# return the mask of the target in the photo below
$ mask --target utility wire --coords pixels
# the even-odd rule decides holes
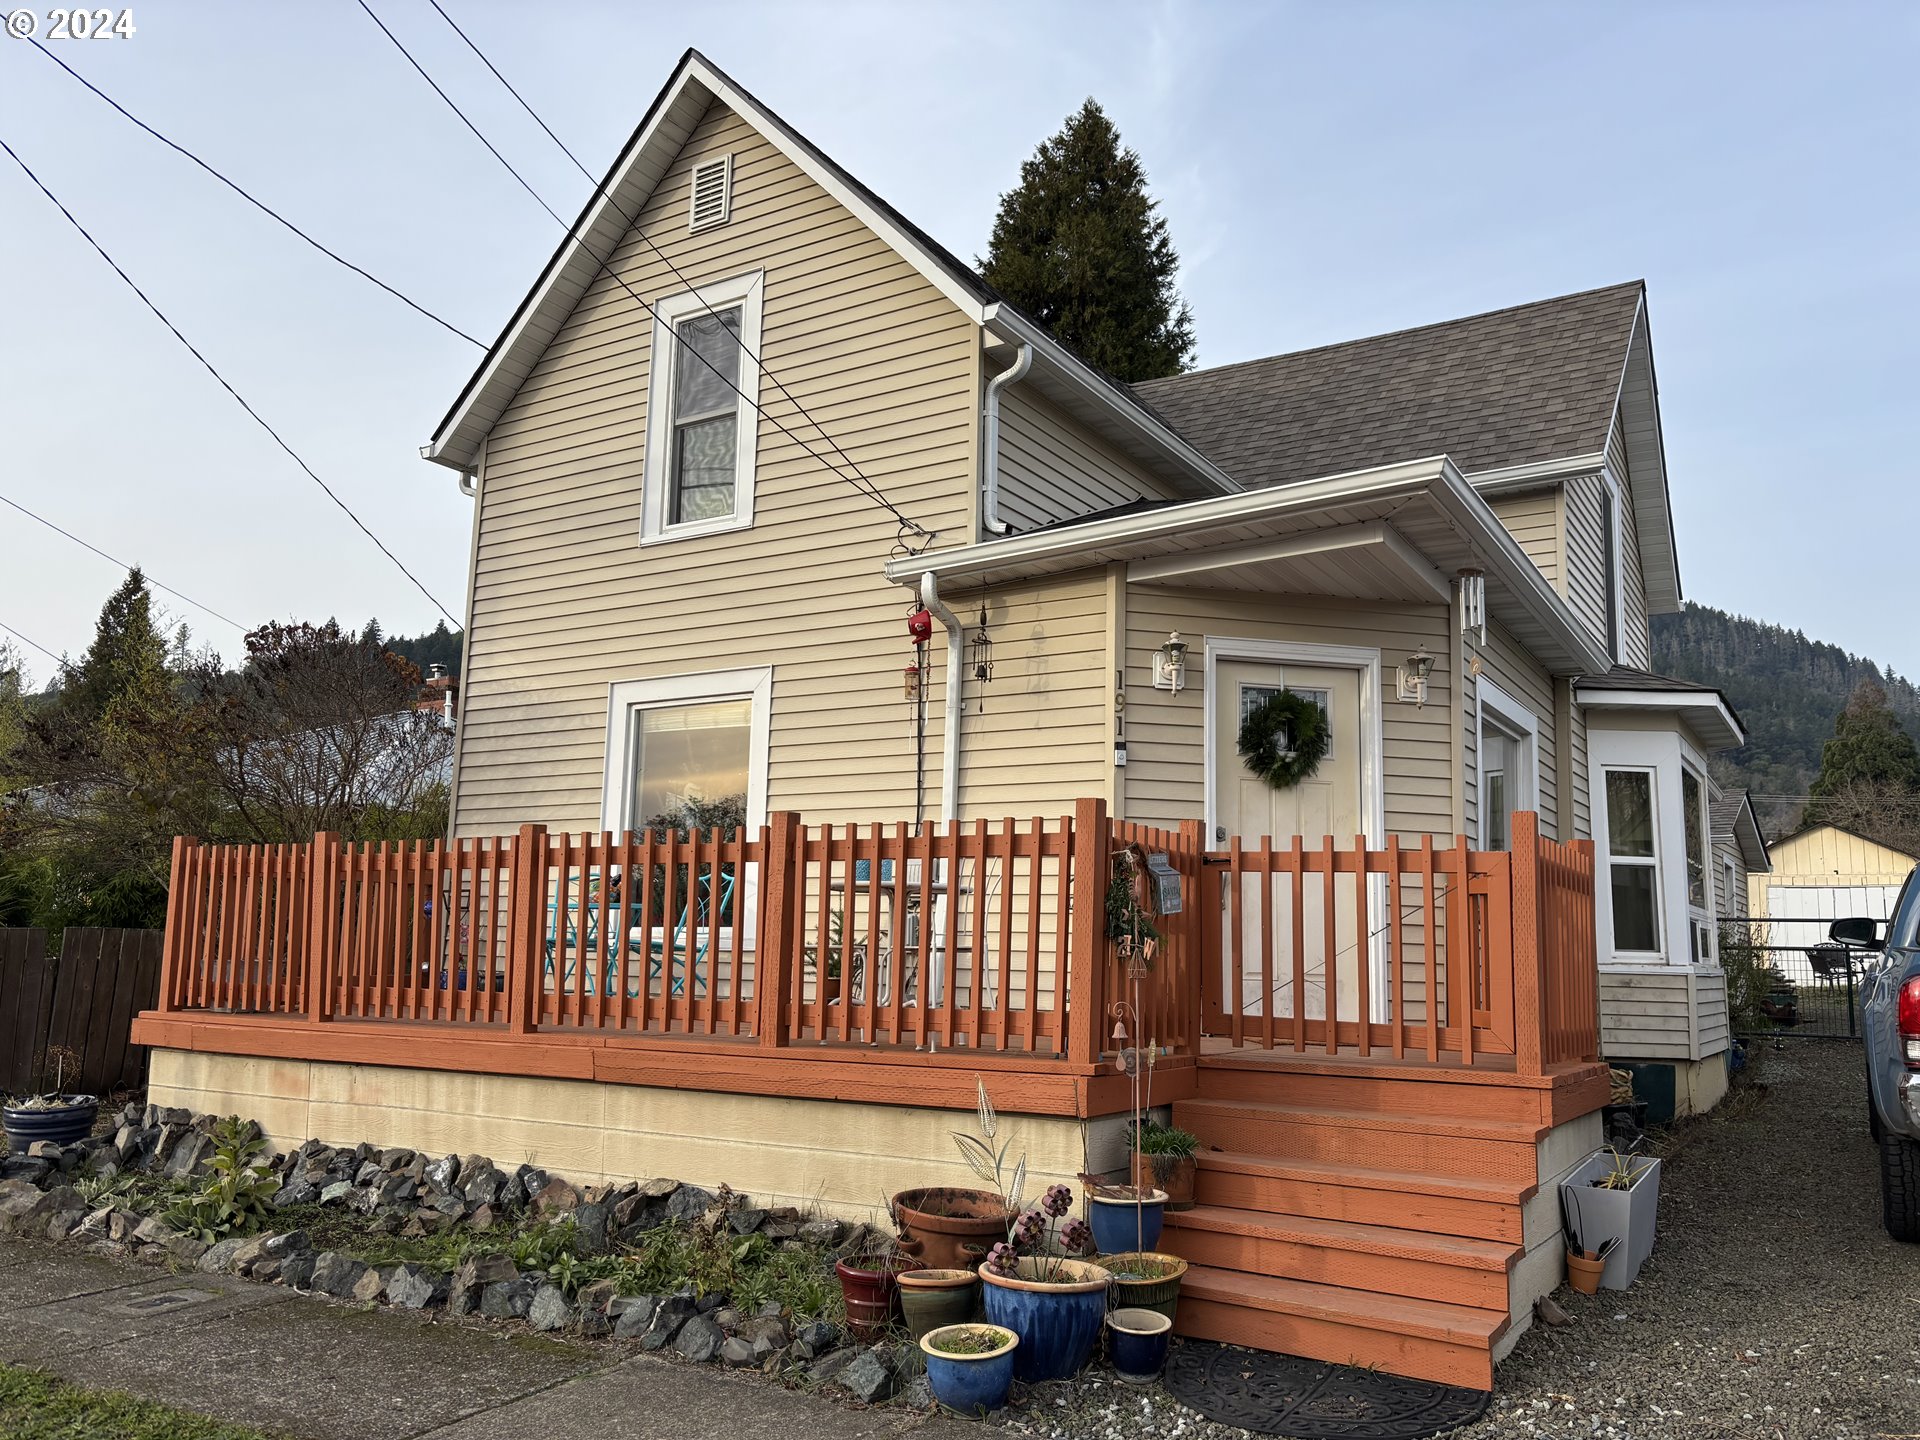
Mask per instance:
[[[431,6],[592,186],[596,195],[613,208],[630,232],[635,233],[674,276],[698,300],[711,318],[719,320],[719,313],[657,243],[637,224],[637,217],[627,212],[478,46],[436,0],[429,0]],[[862,471],[826,428],[819,423],[770,368],[761,364],[760,369],[786,399],[821,436],[845,465],[878,495],[879,487]],[[745,343],[736,336],[735,341],[745,352]]]
[[[43,645],[1,621],[0,629],[22,642],[52,659],[56,665],[66,668],[71,668],[65,659]]]
[[[0,495],[0,502],[5,504],[124,570],[134,568],[69,531],[4,495]],[[218,611],[159,581],[143,571],[147,580],[157,588],[245,633],[248,628]]]
[[[357,527],[386,556],[456,629],[460,623],[313,469],[244,398],[141,289],[3,138],[0,146],[116,274],[242,408]]]
[[[144,122],[74,69],[37,39],[30,38],[29,43],[79,83],[140,129],[194,163],[256,208],[333,261],[363,278],[423,316],[460,338],[485,350],[485,344],[330,248],[269,206],[196,154]]]
[[[659,318],[652,306],[589,245],[548,203],[523,175],[511,164],[384,23],[366,0],[358,0],[360,7],[419,75],[490,153],[549,216],[596,262],[596,276],[605,273],[644,311],[658,322]],[[890,501],[873,481],[855,468],[854,479],[829,461],[778,418],[769,413],[754,397],[748,395],[736,380],[726,375],[696,347],[688,347],[672,326],[667,328],[674,342],[696,358],[761,416],[832,474],[846,481],[857,491],[890,513],[898,523],[903,545],[908,534],[921,538],[921,545],[910,553],[918,553],[935,537],[922,526],[911,520]],[[762,373],[768,373],[755,357],[748,356]],[[807,420],[824,435],[824,430],[808,415]],[[745,353],[744,342],[736,340]]]

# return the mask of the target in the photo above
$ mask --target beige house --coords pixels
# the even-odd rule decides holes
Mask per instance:
[[[1771,869],[1749,877],[1746,889],[1748,913],[1774,933],[1775,943],[1798,946],[1821,943],[1829,921],[1853,916],[1890,917],[1896,896],[1916,863],[1917,857],[1832,824],[1814,824],[1771,843]]]
[[[545,978],[534,911],[515,911],[523,965],[501,1006],[441,976],[453,999],[320,982],[310,1021],[258,1039],[179,981],[145,1035],[183,1096],[308,1086],[313,1123],[414,1134],[494,1115],[533,1138],[558,1120],[590,1173],[624,1174],[638,1153],[682,1155],[689,1173],[849,1207],[954,1160],[946,1134],[985,1066],[1051,1174],[1114,1166],[1124,1085],[1114,1074],[1099,924],[1065,873],[1105,875],[1111,835],[1170,854],[1189,908],[1155,982],[1193,985],[1135,1024],[1175,1035],[1155,1095],[1212,1145],[1199,1206],[1168,1233],[1197,1264],[1181,1309],[1187,1331],[1482,1384],[1562,1269],[1553,1182],[1599,1141],[1594,944],[1606,1056],[1706,1063],[1704,1006],[1685,1000],[1681,1028],[1639,1016],[1716,986],[1705,755],[1741,736],[1716,694],[1649,675],[1648,616],[1681,603],[1644,286],[1632,282],[1354,342],[1125,387],[1095,371],[703,57],[689,51],[424,451],[475,499],[450,867],[546,886]],[[745,827],[742,858],[707,870],[743,897],[718,899],[708,939],[735,968],[682,972],[669,934],[629,1013],[581,980],[595,944],[611,991],[632,963],[582,928],[632,861],[633,832],[688,823]],[[1317,711],[1329,744],[1317,769],[1291,786],[1255,779],[1239,756],[1245,721],[1276,698]],[[887,956],[927,960],[904,1007],[943,1012],[906,1024]],[[234,1054],[304,1061],[303,1079],[240,1072]],[[393,1030],[421,1013],[467,1030]]]

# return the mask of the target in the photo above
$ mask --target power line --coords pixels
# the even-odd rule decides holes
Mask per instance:
[[[485,344],[330,248],[256,197],[202,158],[138,118],[37,40],[30,37],[29,43],[79,83],[140,129],[194,163],[252,205],[330,259],[366,280],[456,336],[485,350]]]
[[[524,176],[504,157],[379,17],[365,0],[358,0],[360,7],[420,76],[477,139],[549,216],[596,262],[596,278],[602,273],[608,275],[640,308],[657,322],[659,318],[653,307],[588,244],[545,200]],[[922,550],[934,538],[933,534],[909,518],[887,498],[877,485],[854,465],[854,479],[829,461],[778,418],[769,413],[756,398],[748,395],[734,379],[726,375],[696,347],[688,347],[671,325],[667,329],[674,342],[696,358],[763,418],[775,426],[780,432],[831,473],[847,482],[860,493],[887,511],[898,522],[903,544],[905,536],[911,534],[920,538]],[[825,431],[783,387],[779,388],[811,424],[825,436]],[[763,374],[769,373],[756,357],[748,356]],[[735,339],[745,353],[745,343]]]
[[[1,621],[0,628],[18,640],[47,656],[63,668],[71,668],[63,656],[56,654],[50,649]]]
[[[456,629],[459,624],[447,609],[309,465],[245,399],[171,321],[4,140],[0,138],[0,146],[118,276],[236,402],[253,419],[378,549],[392,562]]]
[[[7,505],[124,570],[135,568],[129,565],[6,496],[0,494],[0,502]],[[227,616],[146,574],[145,578],[157,588],[245,633],[248,628]]]
[[[600,182],[441,5],[438,0],[428,0],[435,10],[592,186],[596,195],[613,208],[630,232],[635,233],[674,276],[697,299],[710,317],[719,321],[719,313],[654,240],[603,186]],[[879,488],[858,466],[828,431],[818,422],[770,368],[761,364],[760,370],[775,386],[783,397],[806,419],[847,466],[879,496]],[[735,342],[745,351],[744,341],[735,336]]]

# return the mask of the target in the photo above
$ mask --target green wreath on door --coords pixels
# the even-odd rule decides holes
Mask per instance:
[[[1249,771],[1277,790],[1290,788],[1313,775],[1329,749],[1330,731],[1325,710],[1314,700],[1285,688],[1253,707],[1242,722],[1238,737],[1238,750]]]

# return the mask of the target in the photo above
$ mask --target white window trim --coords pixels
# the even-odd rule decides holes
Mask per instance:
[[[648,413],[640,544],[646,546],[748,528],[752,523],[758,429],[759,363],[765,272],[757,271],[656,301],[648,389]],[[733,514],[675,524],[667,523],[672,454],[672,390],[677,344],[676,328],[682,321],[738,305],[741,311],[738,415],[739,419]]]
[[[1524,785],[1514,785],[1514,776],[1509,776],[1509,812],[1538,809],[1539,751],[1539,720],[1534,714],[1483,675],[1476,682],[1475,744],[1475,770],[1478,843],[1483,850],[1490,847],[1489,824],[1490,811],[1485,801],[1481,777],[1484,772],[1486,717],[1491,712],[1498,728],[1519,734],[1526,747]]]
[[[1661,833],[1663,806],[1660,794],[1661,767],[1653,764],[1607,762],[1597,767],[1599,807],[1595,825],[1604,859],[1605,905],[1604,925],[1611,954],[1623,963],[1666,966],[1676,960],[1687,964],[1687,956],[1670,954],[1672,917],[1664,913],[1668,902],[1667,846]],[[1606,777],[1613,773],[1641,774],[1647,776],[1653,853],[1652,857],[1615,857],[1612,852],[1610,816],[1606,808]],[[1620,947],[1613,931],[1611,871],[1615,863],[1650,869],[1654,877],[1653,911],[1656,929],[1654,950],[1628,950]]]
[[[637,819],[628,813],[632,794],[631,716],[636,711],[673,705],[750,700],[747,826],[756,828],[766,822],[770,708],[774,668],[767,666],[679,675],[655,679],[614,682],[610,685],[600,829],[624,836]]]
[[[1717,914],[1716,893],[1713,875],[1713,848],[1710,829],[1711,783],[1705,771],[1683,758],[1681,768],[1680,799],[1683,809],[1681,834],[1683,891],[1690,927],[1695,924],[1704,928],[1706,956],[1696,962],[1692,955],[1692,935],[1690,932],[1686,962],[1698,966],[1711,966],[1717,963],[1716,928]],[[1685,782],[1690,774],[1697,784],[1698,808],[1697,820],[1702,847],[1702,890],[1705,905],[1696,907],[1691,902],[1686,867],[1688,860],[1684,830]]]

